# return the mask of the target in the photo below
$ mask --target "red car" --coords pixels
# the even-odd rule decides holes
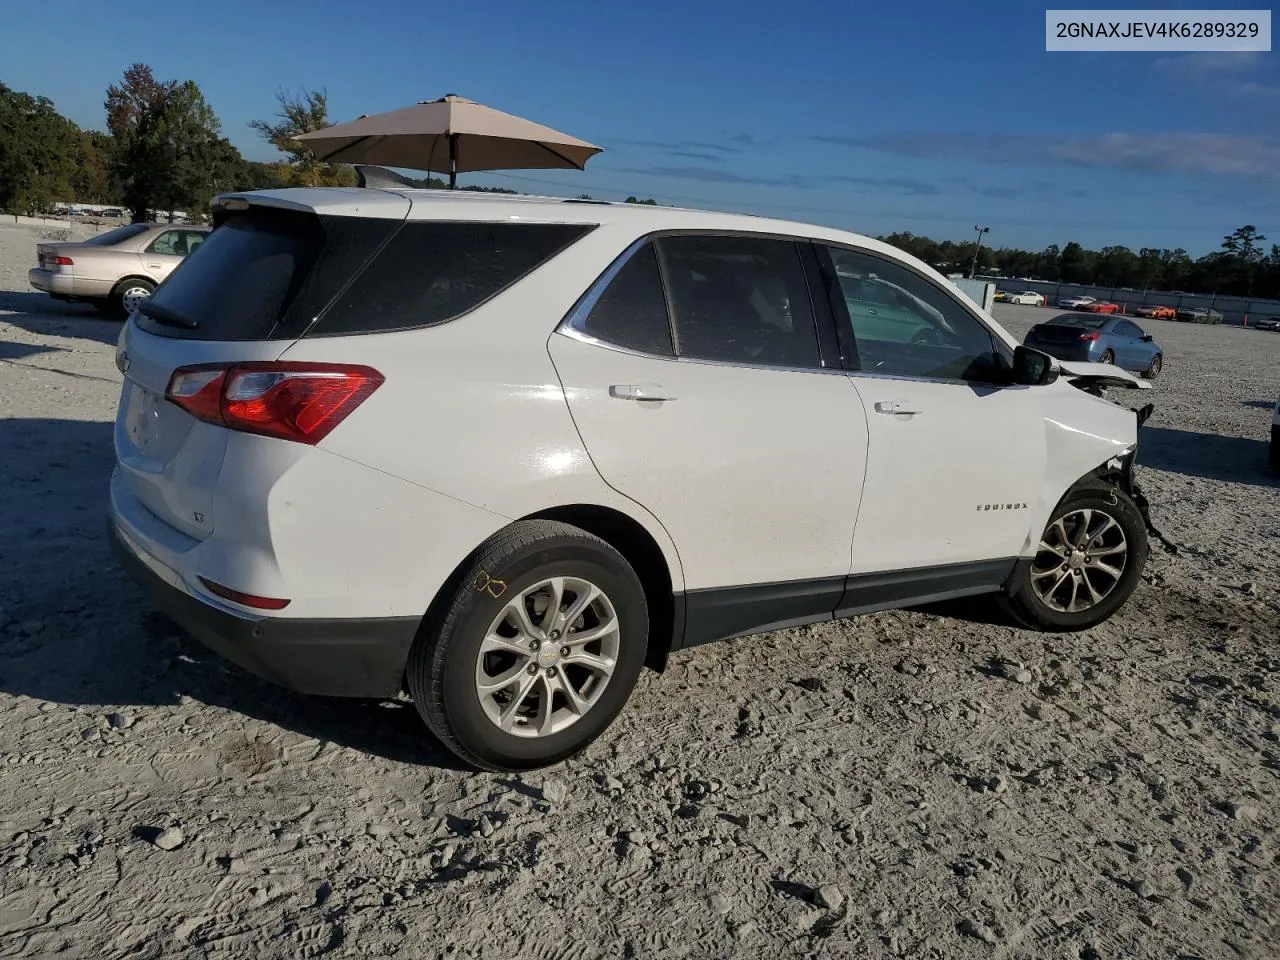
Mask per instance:
[[[1111,314],[1118,312],[1120,307],[1117,304],[1108,302],[1096,302],[1082,305],[1076,309],[1085,312]]]

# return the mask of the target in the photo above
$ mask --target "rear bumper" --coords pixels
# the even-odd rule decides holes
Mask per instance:
[[[110,294],[113,284],[109,281],[81,277],[37,267],[29,270],[28,277],[30,285],[36,289],[58,297],[93,300],[107,298]]]
[[[395,696],[401,690],[404,665],[420,623],[417,617],[361,619],[299,619],[241,616],[213,605],[176,586],[145,562],[122,537],[114,517],[108,521],[110,544],[119,562],[156,606],[196,639],[231,662],[268,681],[299,692],[316,695],[377,698]]]
[[[31,286],[40,291],[48,293],[69,296],[74,294],[74,282],[71,276],[57,273],[43,268],[31,268],[28,274],[28,279]]]
[[[1082,345],[1074,343],[1046,343],[1033,340],[1028,340],[1026,345],[1040,351],[1048,354],[1056,359],[1071,362],[1092,362],[1097,359],[1091,355],[1092,343]]]

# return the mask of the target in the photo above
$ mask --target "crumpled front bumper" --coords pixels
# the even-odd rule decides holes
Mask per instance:
[[[1150,505],[1136,479],[1134,470],[1137,452],[1137,444],[1134,448],[1121,458],[1121,488],[1139,510],[1149,535],[1158,541],[1167,552],[1175,555],[1179,553],[1179,548],[1154,527],[1150,515]],[[1134,412],[1137,419],[1140,443],[1141,428],[1154,412],[1154,404],[1148,403]]]

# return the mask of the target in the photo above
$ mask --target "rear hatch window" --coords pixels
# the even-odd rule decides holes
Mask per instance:
[[[161,336],[210,341],[259,341],[273,339],[296,339],[399,224],[397,220],[345,217],[323,217],[308,213],[258,208],[234,214],[216,227],[155,292],[136,320],[141,329]]]
[[[253,341],[380,332],[435,325],[458,317],[503,291],[591,230],[591,225],[417,221],[328,216],[258,207],[230,216],[193,252],[138,312],[139,328],[161,336],[198,340]]]

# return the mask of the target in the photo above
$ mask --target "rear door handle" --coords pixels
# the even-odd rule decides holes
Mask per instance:
[[[677,398],[674,391],[664,388],[661,384],[650,382],[631,384],[614,384],[609,387],[610,396],[619,399],[638,401],[662,401],[673,400]]]
[[[903,400],[895,400],[893,401],[879,401],[874,404],[874,408],[877,413],[888,415],[899,415],[910,416],[918,414],[923,411],[914,409],[909,401]]]

